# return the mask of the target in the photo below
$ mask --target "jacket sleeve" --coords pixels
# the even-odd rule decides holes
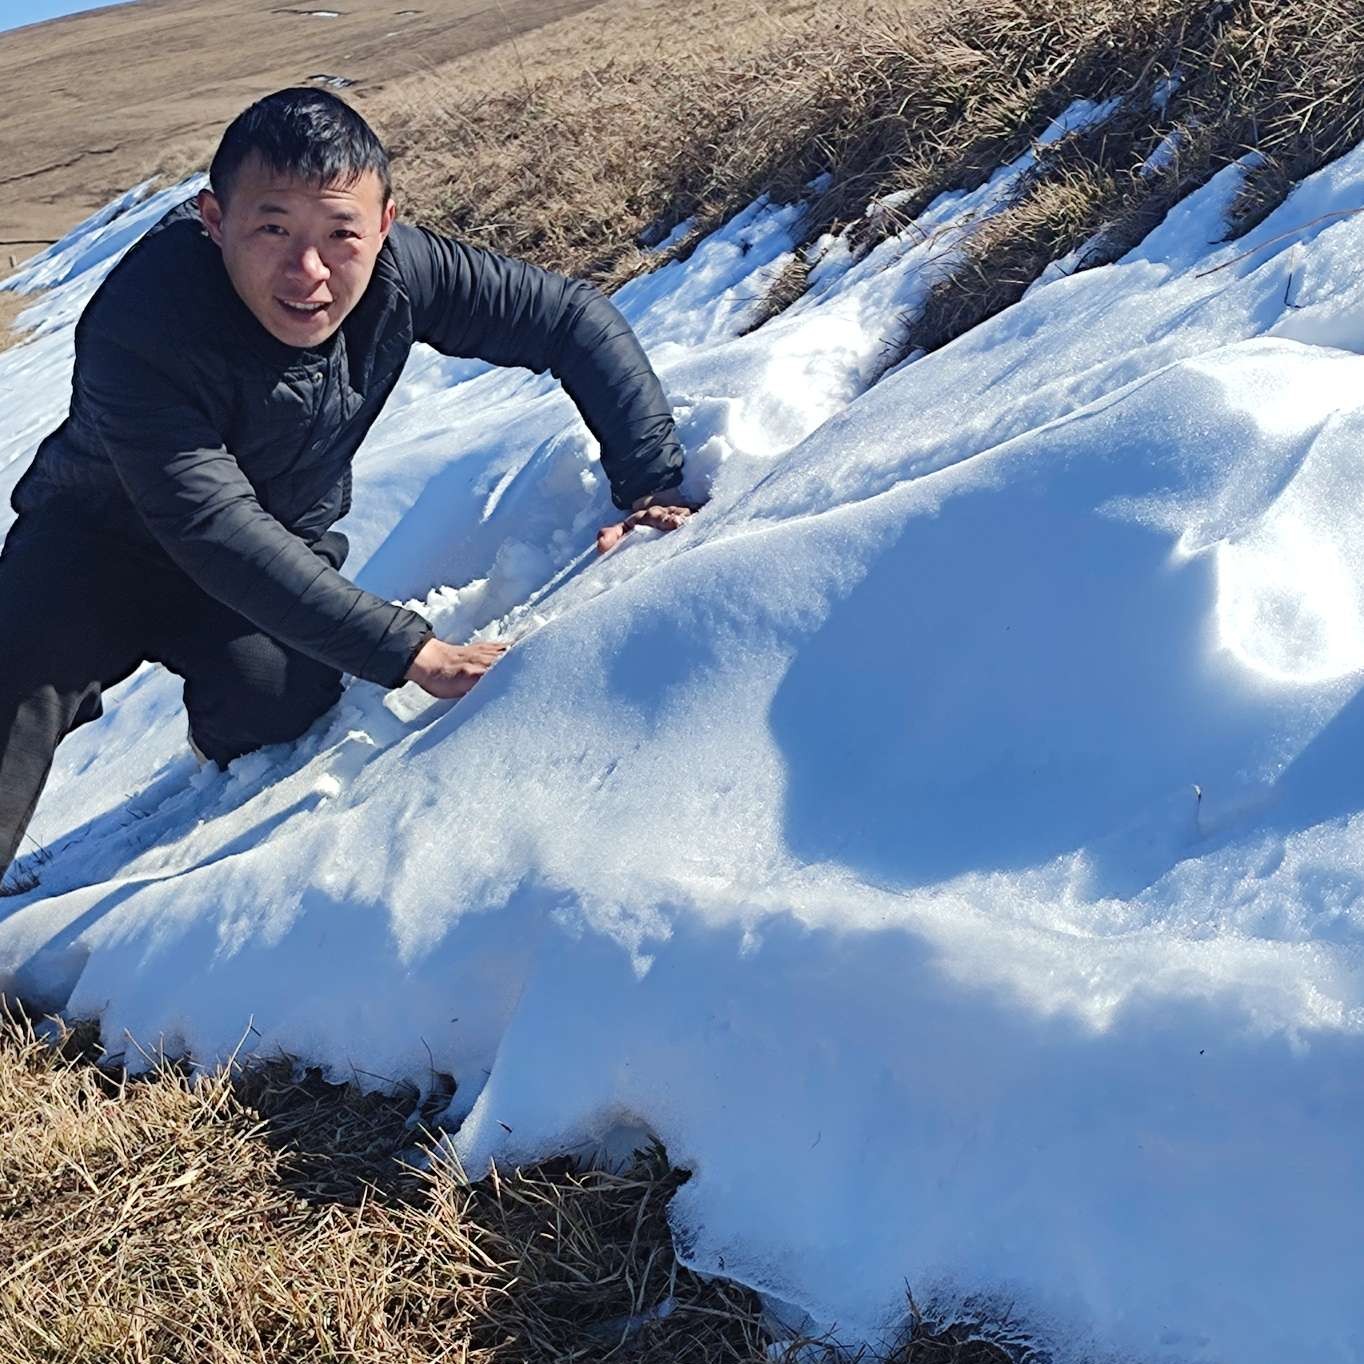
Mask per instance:
[[[415,338],[446,354],[550,372],[561,382],[601,447],[601,460],[617,506],[626,510],[640,497],[675,486],[681,481],[683,457],[666,397],[635,334],[613,303],[586,283],[416,227],[393,229],[413,308]]]
[[[384,686],[399,685],[417,649],[432,633],[424,618],[355,586],[313,553],[308,546],[261,506],[252,485],[200,406],[154,362],[97,333],[83,336],[78,376],[96,436],[144,523],[168,554],[202,589],[281,642],[338,669]]]

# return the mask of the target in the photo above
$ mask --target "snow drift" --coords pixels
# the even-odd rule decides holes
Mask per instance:
[[[796,211],[759,202],[698,248],[619,293],[671,393],[703,514],[668,538],[637,533],[598,563],[581,556],[609,508],[592,443],[552,381],[420,353],[358,461],[350,570],[371,590],[422,600],[445,637],[499,636],[519,642],[475,693],[455,706],[357,684],[303,741],[203,773],[186,754],[175,679],[145,668],[64,749],[32,833],[51,852],[36,890],[0,903],[0,986],[79,1016],[99,1013],[110,1046],[126,1034],[212,1060],[234,1049],[291,1053],[351,1074],[428,1082],[433,1068],[456,1076],[450,1142],[468,1168],[594,1145],[642,1125],[695,1173],[672,1207],[679,1252],[693,1267],[746,1280],[856,1341],[894,1328],[908,1284],[920,1306],[1011,1313],[1056,1360],[1355,1361],[1364,1353],[1358,1225],[1364,1212],[1364,785],[1364,463],[1364,218],[1336,217],[1279,240],[1287,228],[1364,204],[1364,151],[1319,172],[1245,241],[1216,245],[1241,171],[1225,170],[1115,266],[1049,279],[992,322],[876,381],[888,342],[958,241],[1001,203],[1022,162],[859,259],[830,239],[803,299],[752,334],[739,335],[765,284],[789,257]],[[175,200],[136,193],[35,261],[15,283],[58,285],[33,312],[38,336],[0,358],[0,490],[6,493],[66,401],[73,317],[117,251]],[[1107,112],[1078,105],[1054,133]]]

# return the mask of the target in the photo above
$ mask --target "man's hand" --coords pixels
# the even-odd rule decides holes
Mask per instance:
[[[685,522],[700,506],[680,499],[675,488],[637,500],[630,515],[620,522],[611,524],[600,529],[596,538],[596,548],[599,555],[613,548],[635,526],[644,526],[664,532],[675,530]]]
[[[432,638],[425,643],[417,653],[406,675],[407,680],[415,683],[432,696],[443,699],[457,699],[466,695],[495,662],[504,654],[509,646],[501,643],[488,642],[457,646]]]

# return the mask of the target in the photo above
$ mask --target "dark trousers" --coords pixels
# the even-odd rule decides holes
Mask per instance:
[[[50,770],[56,748],[68,732],[102,715],[102,693],[132,673],[143,661],[157,661],[184,679],[184,701],[194,742],[206,757],[222,764],[262,746],[296,738],[339,699],[341,673],[278,642],[202,591],[159,548],[112,536],[48,508],[18,518],[0,553],[0,877],[15,857]],[[333,531],[313,546],[319,557],[338,568],[346,553],[345,537]]]

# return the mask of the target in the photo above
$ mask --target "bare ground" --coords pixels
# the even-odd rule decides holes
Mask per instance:
[[[0,352],[22,340],[24,333],[15,327],[15,323],[20,313],[36,301],[32,296],[8,292],[0,292]]]
[[[133,4],[75,15],[0,34],[0,265],[11,252],[23,258],[56,238],[138,178],[160,157],[206,152],[228,120],[254,99],[277,88],[328,75],[355,82],[344,93],[361,108],[389,82],[526,34],[540,25],[592,8],[598,0],[300,0],[139,0]],[[310,10],[340,10],[337,18],[317,18]]]

